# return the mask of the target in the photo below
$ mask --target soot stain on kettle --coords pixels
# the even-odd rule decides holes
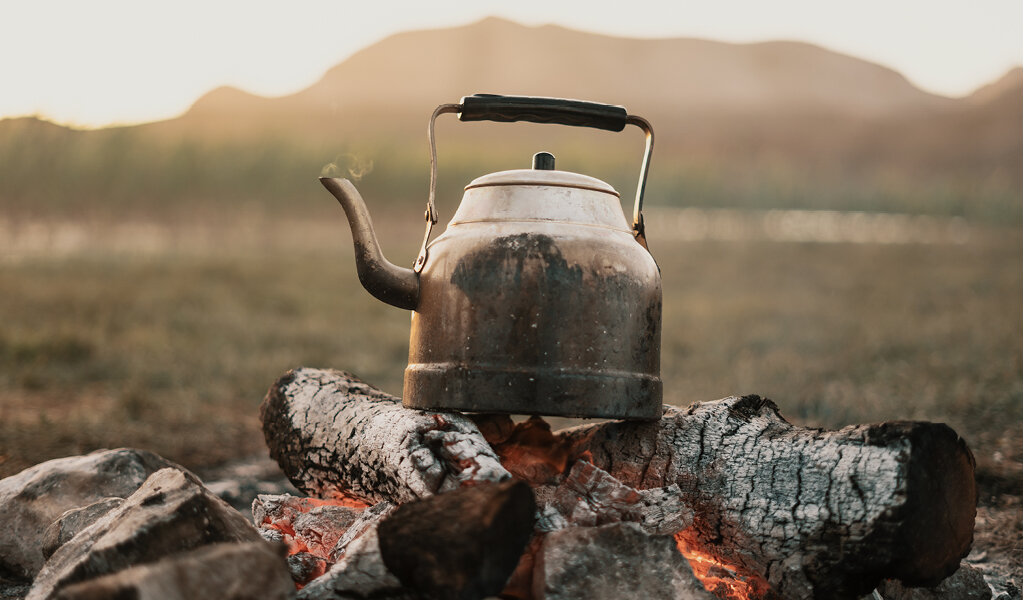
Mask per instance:
[[[478,333],[487,337],[488,355],[497,360],[503,355],[522,365],[542,365],[556,361],[563,351],[569,351],[563,331],[564,323],[575,319],[565,311],[570,307],[578,306],[582,296],[583,270],[579,265],[570,265],[552,237],[535,233],[519,233],[493,239],[487,246],[469,253],[460,260],[453,272],[451,281],[468,297]],[[492,315],[488,307],[501,307],[501,313]]]
[[[660,305],[642,308],[635,305],[641,284],[627,273],[587,273],[584,266],[567,261],[556,240],[546,234],[519,233],[493,239],[485,246],[467,253],[456,265],[449,280],[467,296],[473,330],[477,333],[484,360],[507,361],[524,366],[568,366],[598,370],[614,367],[611,363],[628,362],[613,357],[623,351],[634,356],[649,353],[653,339],[620,339],[623,331],[645,332],[640,338],[656,335],[651,312],[660,313]],[[638,317],[644,324],[638,327],[626,324]]]

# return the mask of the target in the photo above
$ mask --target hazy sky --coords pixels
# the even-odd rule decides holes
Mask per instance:
[[[964,95],[1022,62],[1022,0],[701,0],[570,1],[566,0],[355,1],[323,0],[260,1],[184,0],[155,2],[148,0],[0,0],[0,117],[38,113],[59,122],[88,126],[169,118],[183,111],[198,97],[218,85],[232,85],[263,95],[285,95],[312,84],[329,68],[357,50],[400,30],[457,26],[494,14],[530,25],[554,23],[578,29],[630,37],[696,37],[737,42],[785,39],[804,40],[895,68],[925,90],[952,96]]]

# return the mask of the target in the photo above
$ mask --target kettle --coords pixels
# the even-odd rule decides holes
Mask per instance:
[[[651,124],[620,106],[553,98],[478,94],[436,108],[428,124],[431,172],[424,239],[413,269],[396,266],[383,257],[365,204],[355,187],[345,178],[320,178],[321,183],[340,201],[351,227],[359,279],[368,292],[385,303],[413,311],[408,364],[404,374],[403,406],[418,409],[650,420],[661,417],[660,345],[662,301],[660,270],[647,248],[641,204],[653,145]],[[535,155],[532,169],[509,170],[484,175],[467,184],[461,204],[443,233],[430,240],[435,222],[436,154],[434,123],[439,114],[456,113],[460,121],[530,121],[622,131],[627,124],[640,127],[647,136],[631,226],[627,223],[618,194],[609,184],[593,177],[554,169],[554,158],[545,152]]]

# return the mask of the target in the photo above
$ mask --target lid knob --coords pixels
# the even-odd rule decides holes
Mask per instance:
[[[545,152],[539,152],[533,155],[532,169],[537,170],[554,170],[555,166],[555,158],[551,153]]]

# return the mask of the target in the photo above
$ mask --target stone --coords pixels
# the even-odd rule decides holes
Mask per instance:
[[[123,498],[114,497],[103,499],[81,508],[70,509],[64,513],[48,527],[43,536],[43,543],[42,552],[47,559],[61,546],[112,509],[119,507],[124,502]]]
[[[568,600],[572,599],[615,600],[626,598],[641,598],[653,600],[714,600],[715,596],[708,592],[694,575],[687,561],[680,553],[672,537],[647,534],[639,523],[621,522],[597,527],[569,527],[546,534],[534,563],[533,595],[536,600]]]
[[[265,542],[247,519],[202,486],[195,475],[168,467],[153,474],[117,508],[110,511],[58,549],[40,571],[28,595],[28,600],[52,599],[63,588],[78,582],[117,572],[138,565],[155,562],[168,556],[217,542]]]
[[[150,452],[127,448],[103,450],[84,455],[55,459],[36,465],[0,481],[0,571],[29,580],[33,579],[46,561],[43,549],[46,545],[43,540],[50,525],[68,510],[81,508],[110,497],[128,497],[153,473],[165,468],[185,469]]]
[[[282,546],[275,547],[267,543],[261,541],[244,543],[221,543],[204,546],[191,551],[175,554],[154,563],[145,564],[67,586],[57,593],[56,600],[107,600],[112,599],[157,600],[287,600],[294,592],[294,586],[285,565]]]

